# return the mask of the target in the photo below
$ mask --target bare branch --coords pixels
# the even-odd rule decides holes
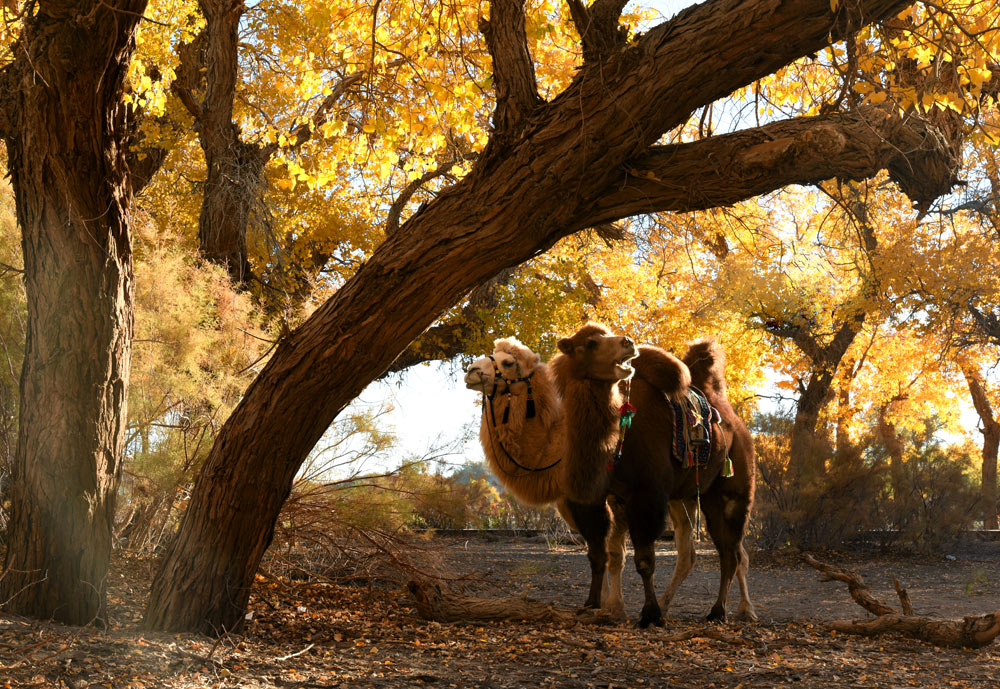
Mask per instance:
[[[171,85],[171,92],[176,95],[187,111],[196,119],[200,119],[203,113],[202,106],[194,96],[190,89],[175,80]]]
[[[425,173],[407,184],[390,207],[386,223],[386,234],[391,235],[399,229],[399,221],[403,210],[414,194],[425,184],[448,173],[459,162],[456,158],[444,163],[436,168]]]
[[[849,592],[853,599],[866,610],[877,616],[897,613],[896,610],[876,599],[861,577],[857,573],[818,561],[807,553],[804,557],[807,563],[824,574],[824,580],[836,580],[848,584]]]

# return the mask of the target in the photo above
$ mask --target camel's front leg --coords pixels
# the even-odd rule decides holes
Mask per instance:
[[[656,494],[632,494],[626,504],[626,514],[634,551],[635,566],[642,580],[645,600],[638,624],[644,628],[651,625],[664,626],[664,619],[656,597],[653,582],[655,570],[655,541],[663,532],[666,522],[666,505],[661,496]]]
[[[608,556],[607,547],[607,540],[611,522],[607,505],[603,502],[598,505],[584,505],[567,500],[565,504],[570,513],[573,523],[586,541],[588,558],[591,569],[591,584],[584,608],[601,608],[602,591]]]
[[[607,543],[607,578],[604,601],[602,608],[606,614],[620,618],[625,618],[625,611],[622,588],[622,577],[625,559],[625,541],[627,530],[627,523],[623,504],[612,496],[607,502],[612,512],[612,521]]]
[[[697,504],[695,500],[673,500],[668,503],[670,515],[674,530],[674,541],[677,552],[677,558],[668,587],[663,595],[659,600],[659,605],[665,614],[671,602],[678,589],[692,570],[696,559],[696,552],[693,537],[696,516]]]

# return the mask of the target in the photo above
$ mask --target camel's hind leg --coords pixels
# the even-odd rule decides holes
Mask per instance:
[[[607,505],[603,502],[598,505],[585,505],[566,500],[565,505],[572,518],[572,522],[586,541],[588,559],[590,563],[592,576],[590,589],[584,607],[591,608],[601,608],[602,591],[608,556],[607,547],[608,534],[611,522]]]
[[[733,576],[737,575],[740,582],[741,596],[740,613],[753,619],[757,618],[748,596],[746,577],[748,570],[748,559],[742,543],[749,507],[743,498],[718,492],[711,496],[705,496],[702,501],[702,505],[708,531],[718,551],[720,560],[720,585],[717,599],[707,617],[709,621],[726,620],[726,603]]]
[[[607,501],[612,513],[612,522],[607,541],[607,577],[604,600],[602,608],[605,613],[615,617],[625,618],[625,610],[622,589],[622,579],[625,557],[625,539],[627,532],[627,522],[623,504],[616,498],[612,497]]]
[[[671,500],[668,504],[671,519],[674,529],[674,541],[677,552],[677,560],[668,587],[659,601],[661,611],[665,614],[676,592],[692,570],[696,559],[696,552],[693,538],[694,524],[696,517],[697,504],[695,500]]]
[[[737,613],[737,619],[747,621],[757,621],[758,617],[749,595],[748,584],[749,558],[741,541],[739,549],[739,564],[736,574],[740,590],[740,594],[741,598]]]

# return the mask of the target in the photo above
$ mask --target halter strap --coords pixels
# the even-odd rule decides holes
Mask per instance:
[[[522,382],[526,383],[527,387],[526,418],[534,418],[535,414],[535,407],[531,379],[534,375],[534,370],[525,377],[522,373],[520,362],[515,359],[516,364],[519,377],[512,379],[506,378],[501,371],[493,355],[488,355],[493,367],[494,374],[492,391],[488,394],[484,393],[487,398],[491,403],[498,391],[498,381],[501,380],[507,384],[506,394],[510,397],[512,386],[517,383]],[[510,405],[508,400],[508,406],[505,412],[503,421],[504,425],[508,422]],[[495,418],[493,418],[493,424],[495,428]]]
[[[518,375],[515,379],[506,378],[502,373],[493,355],[488,355],[493,367],[494,373],[493,388],[491,392],[487,394],[483,389],[484,401],[484,415],[489,410],[491,427],[490,437],[491,443],[495,441],[508,460],[518,468],[527,472],[539,472],[549,470],[562,462],[562,457],[544,467],[536,468],[526,467],[516,460],[507,450],[498,438],[494,439],[497,425],[493,403],[498,391],[498,379],[508,384],[505,393],[508,397],[508,402],[504,412],[502,426],[508,423],[511,404],[512,385],[523,381],[527,386],[526,419],[535,418],[535,409],[531,379],[534,375],[534,370],[525,377],[521,369],[520,363],[515,359]]]
[[[526,472],[541,472],[551,469],[563,461],[561,457],[548,465],[538,468],[526,467],[516,460],[503,445],[499,438],[495,438],[496,434],[496,421],[492,403],[492,397],[487,396],[484,390],[484,408],[483,412],[485,415],[488,406],[491,420],[491,430],[489,434],[491,445],[494,443],[502,450],[504,456],[513,464],[518,468]],[[509,411],[509,403],[506,411],[504,423],[506,423],[506,412]],[[500,467],[507,475],[512,475],[501,467]]]

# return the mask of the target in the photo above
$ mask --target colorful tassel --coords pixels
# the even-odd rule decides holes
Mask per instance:
[[[636,412],[636,408],[627,401],[621,406],[619,411],[620,419],[620,426],[622,429],[631,427],[631,424]]]

